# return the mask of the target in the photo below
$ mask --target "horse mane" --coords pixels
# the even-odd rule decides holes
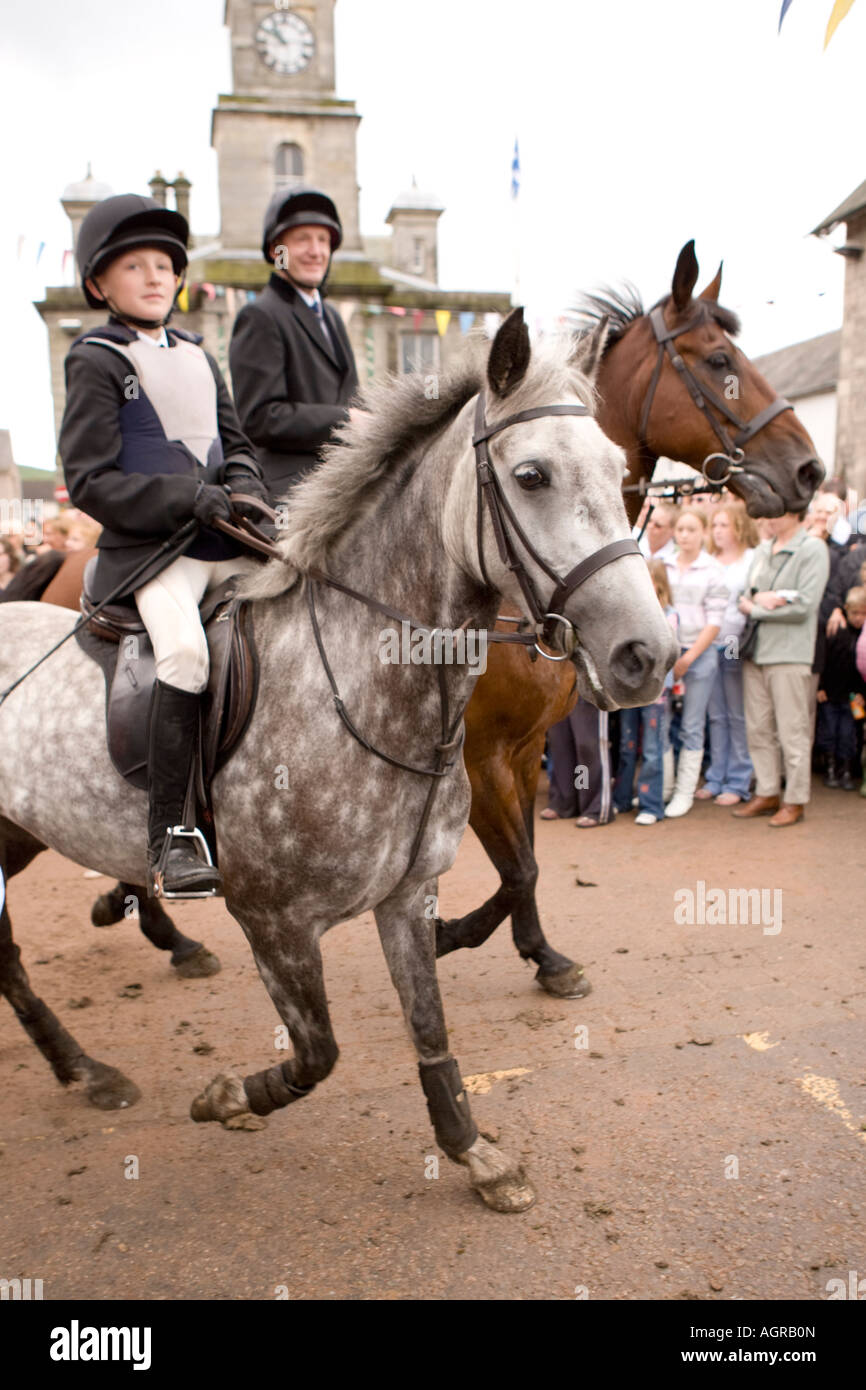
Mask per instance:
[[[624,281],[620,289],[606,286],[593,293],[586,292],[581,294],[577,303],[568,313],[569,320],[579,330],[587,331],[593,328],[604,318],[608,318],[608,333],[604,353],[623,337],[628,328],[646,312],[638,289],[630,281]]]
[[[429,375],[418,372],[389,376],[379,383],[369,383],[359,392],[358,406],[369,413],[361,424],[346,422],[337,429],[321,454],[321,464],[291,490],[287,521],[276,539],[283,559],[274,559],[243,583],[242,596],[255,599],[277,595],[293,585],[299,573],[326,567],[329,551],[348,527],[381,503],[384,489],[397,490],[408,471],[399,464],[409,461],[446,426],[451,423],[482,385],[486,358],[480,339],[472,341],[457,363],[445,372]]]
[[[603,356],[621,339],[633,324],[651,310],[645,310],[639,291],[631,282],[625,281],[620,289],[606,286],[594,293],[583,293],[569,314],[569,318],[578,329],[590,330],[604,317],[608,318],[609,330]],[[737,315],[717,302],[698,298],[692,300],[692,307],[699,310],[698,322],[713,321],[734,338],[739,332],[741,325]],[[657,301],[651,308],[666,306],[671,297],[669,293]]]

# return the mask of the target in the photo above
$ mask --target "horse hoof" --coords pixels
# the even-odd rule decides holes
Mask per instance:
[[[503,1213],[523,1212],[533,1206],[536,1200],[536,1193],[525,1177],[521,1170],[519,1170],[513,1179],[503,1179],[488,1186],[480,1186],[476,1188],[484,1203],[493,1210]]]
[[[114,1067],[96,1063],[88,1070],[86,1089],[87,1097],[91,1104],[103,1110],[112,1110],[129,1107],[137,1102],[141,1097],[141,1092],[137,1086]]]
[[[457,1161],[469,1168],[471,1185],[491,1209],[505,1213],[526,1211],[535,1203],[536,1195],[522,1168],[491,1143],[479,1136],[469,1150],[459,1156]]]
[[[540,969],[535,976],[536,981],[541,988],[553,997],[565,999],[574,999],[583,997],[589,994],[592,988],[591,984],[584,974],[582,967],[575,963],[566,970],[555,974],[543,974]]]
[[[94,927],[107,927],[115,924],[123,920],[125,913],[125,906],[124,895],[116,888],[110,892],[99,896],[93,904],[91,911],[91,922]]]
[[[177,975],[182,978],[206,978],[220,972],[222,967],[219,958],[201,944],[193,953],[178,961],[172,960],[172,965]]]
[[[244,1115],[249,1112],[249,1104],[241,1079],[229,1074],[218,1074],[192,1103],[190,1114],[192,1119],[197,1122],[217,1121],[223,1122],[234,1116]]]

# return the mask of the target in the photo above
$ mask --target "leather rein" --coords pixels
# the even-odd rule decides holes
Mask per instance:
[[[749,421],[744,421],[707,385],[697,378],[674,347],[674,341],[695,327],[701,318],[694,318],[684,326],[669,328],[665,324],[662,306],[656,306],[648,315],[658,347],[658,353],[649,387],[641,412],[638,435],[640,444],[648,453],[652,453],[646,441],[650,412],[666,354],[686,387],[695,405],[703,413],[721,444],[723,452],[715,452],[706,456],[699,470],[707,482],[722,485],[735,473],[743,471],[744,445],[781,413],[795,407],[787,400],[779,395]],[[710,411],[708,402],[738,431],[732,436],[723,424]],[[711,476],[708,468],[715,461],[721,462],[724,472],[719,476]]]

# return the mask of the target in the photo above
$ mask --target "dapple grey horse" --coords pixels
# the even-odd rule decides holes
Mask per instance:
[[[478,1135],[448,1039],[436,974],[434,928],[437,879],[453,862],[467,821],[470,794],[455,735],[479,667],[382,662],[383,612],[318,578],[323,573],[423,625],[491,629],[502,598],[527,608],[513,570],[502,560],[489,513],[480,514],[472,442],[477,396],[485,390],[488,427],[519,413],[523,418],[489,439],[490,466],[521,534],[527,574],[546,595],[551,569],[564,577],[577,563],[630,536],[621,495],[624,456],[591,419],[592,384],[605,330],[531,348],[521,311],[515,310],[498,331],[485,362],[482,348],[440,379],[408,376],[368,391],[363,423],[346,427],[317,472],[295,488],[278,558],[245,580],[261,669],[257,704],[243,741],[213,783],[213,807],[226,904],[247,936],[262,979],[294,1046],[292,1059],[246,1078],[219,1075],[192,1104],[193,1119],[230,1121],[250,1111],[261,1116],[305,1096],[330,1073],[338,1057],[325,994],[319,938],[329,927],[371,909],[419,1062],[420,1078],[437,1139],[447,1156],[468,1167],[472,1185],[496,1211],[524,1210],[534,1199],[530,1183],[507,1154]],[[145,880],[146,798],[126,786],[105,750],[103,674],[72,641],[40,667],[0,707],[0,866],[8,880],[45,847],[128,883]],[[642,558],[630,552],[594,571],[564,602],[564,615],[580,634],[576,660],[582,694],[603,704],[642,705],[657,698],[676,650]],[[106,1108],[130,1103],[138,1092],[119,1072],[89,1058],[30,987],[12,936],[7,904],[0,925],[0,988],[62,1082],[83,1081],[91,1101]],[[69,611],[12,603],[0,610],[0,689],[9,683],[71,626]],[[581,414],[548,412],[551,405],[584,408]],[[431,763],[442,772],[430,802]]]

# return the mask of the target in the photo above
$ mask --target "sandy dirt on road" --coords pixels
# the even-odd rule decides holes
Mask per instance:
[[[518,1217],[489,1212],[434,1144],[412,1052],[370,915],[335,929],[324,941],[326,979],[341,1056],[334,1074],[309,1097],[250,1133],[190,1122],[189,1103],[213,1074],[274,1065],[276,1017],[239,928],[219,904],[178,904],[176,923],[219,954],[224,970],[209,980],[180,980],[130,921],[103,931],[89,926],[90,903],[108,883],[49,853],[8,886],[13,924],[34,987],[93,1056],[120,1067],[144,1092],[137,1106],[109,1114],[90,1107],[79,1088],[61,1089],[6,1005],[0,1006],[0,1276],[42,1278],[45,1299],[453,1299],[696,1299],[827,1298],[827,1281],[866,1269],[866,973],[862,868],[866,803],[856,795],[818,789],[805,822],[781,833],[702,802],[683,820],[641,830],[629,815],[594,831],[564,821],[538,824],[539,902],[549,940],[585,965],[594,991],[582,1001],[558,1001],[543,994],[513,949],[507,924],[483,947],[439,962],[452,1048],[470,1085],[476,1122],[522,1159],[538,1190],[537,1205]],[[781,888],[782,928],[677,922],[674,897],[700,880],[709,888]],[[459,916],[495,890],[497,876],[469,832],[455,867],[440,885],[442,915]]]

